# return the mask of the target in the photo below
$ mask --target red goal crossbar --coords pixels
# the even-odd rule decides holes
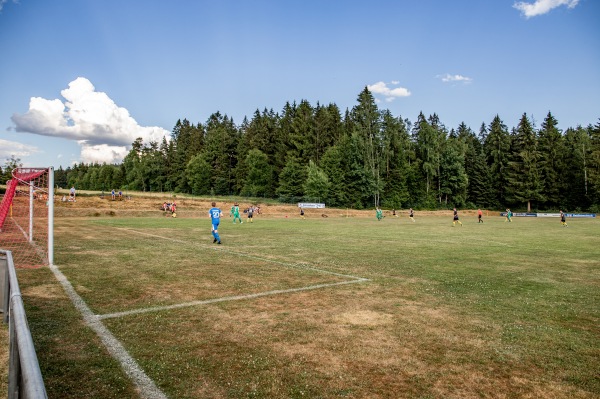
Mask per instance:
[[[6,192],[0,204],[0,230],[1,230],[8,214],[15,194],[16,188],[19,182],[27,183],[46,173],[47,169],[40,170],[39,168],[31,169],[33,168],[19,168],[12,171],[13,178],[7,182],[7,187]]]

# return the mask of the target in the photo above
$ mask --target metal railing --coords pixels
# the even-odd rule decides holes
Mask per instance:
[[[11,252],[0,250],[0,299],[4,322],[9,324],[9,352],[8,399],[20,398],[29,399],[48,398],[27,320]]]

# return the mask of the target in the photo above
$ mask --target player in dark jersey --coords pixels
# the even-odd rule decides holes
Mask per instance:
[[[568,227],[566,220],[566,216],[562,210],[560,210],[560,217],[561,225],[565,226],[563,227]]]
[[[453,228],[456,224],[456,223],[460,224],[462,227],[462,222],[460,222],[457,209],[455,207],[453,210]]]

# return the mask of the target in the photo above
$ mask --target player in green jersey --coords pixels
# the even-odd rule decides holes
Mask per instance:
[[[236,219],[239,219],[241,225],[243,223],[242,219],[241,219],[239,211],[239,206],[236,202],[232,208],[233,220],[234,225],[236,223]]]

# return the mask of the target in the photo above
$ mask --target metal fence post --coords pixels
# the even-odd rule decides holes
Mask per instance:
[[[16,336],[15,325],[11,322],[9,325],[9,353],[8,398],[11,399],[18,399],[20,390],[19,386],[21,378],[21,364],[19,356],[19,350]]]
[[[9,286],[8,263],[7,258],[4,254],[0,254],[0,299],[1,309],[3,313],[3,319],[4,323],[8,323],[9,311]]]
[[[9,322],[9,364],[8,399],[48,399],[44,383],[27,320],[11,252],[0,250],[0,254],[4,259],[8,273],[7,279],[9,288],[5,291],[9,291],[8,306],[5,317]]]

